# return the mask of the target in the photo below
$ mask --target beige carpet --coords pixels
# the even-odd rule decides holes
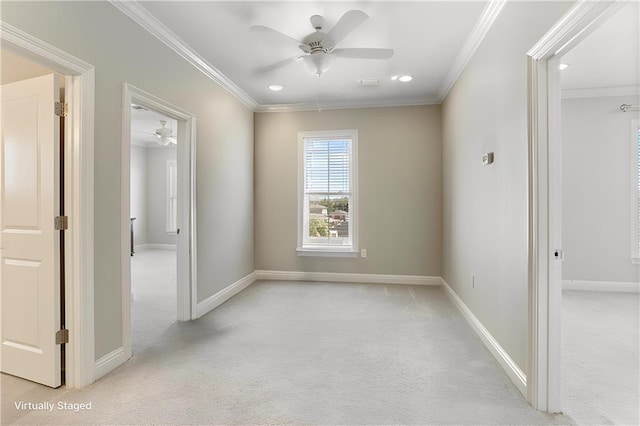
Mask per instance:
[[[563,291],[563,334],[562,352],[563,411],[582,424],[613,425],[640,425],[640,298],[638,294],[628,293],[613,293],[582,291]]]
[[[54,391],[38,388],[21,393],[16,389],[23,381],[3,375],[3,424],[304,424],[572,424],[570,417],[541,413],[531,408],[510,381],[439,287],[281,282],[258,282],[196,322],[176,323],[168,319],[138,321],[136,355],[123,366],[85,389]],[[88,411],[18,412],[10,407],[18,399],[93,404]],[[153,292],[138,291],[135,304],[147,304],[146,315],[171,313],[165,300],[154,307]],[[150,284],[163,282],[162,268],[156,268],[158,274],[146,274]]]

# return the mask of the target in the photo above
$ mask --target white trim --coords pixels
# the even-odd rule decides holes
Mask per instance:
[[[296,251],[298,256],[309,257],[359,257],[359,251],[354,251],[350,249],[346,250],[339,250],[339,245],[335,248],[322,249],[304,248],[297,248]]]
[[[102,377],[108,373],[121,365],[128,360],[129,356],[126,356],[125,351],[123,347],[120,347],[102,357],[95,362],[95,378],[96,380]]]
[[[126,1],[108,0],[112,5],[160,41],[177,53],[184,59],[209,78],[214,81],[226,90],[247,107],[254,111],[258,106],[257,102],[226,76],[211,64],[168,28],[136,1]]]
[[[560,76],[558,67],[553,64],[625,3],[619,0],[612,2],[579,1],[527,52],[528,68],[528,312],[529,319],[527,367],[527,398],[534,408],[544,411],[561,412],[561,385],[560,381],[561,357],[560,349],[561,345],[560,333],[561,307],[560,263],[552,258],[553,251],[561,248],[561,218],[559,188],[561,181],[560,145]]]
[[[526,396],[527,392],[527,380],[525,374],[511,358],[507,352],[466,305],[443,278],[441,282],[444,289],[452,302],[459,310],[487,348],[497,361],[521,393]]]
[[[635,96],[640,95],[640,86],[618,86],[614,87],[589,88],[577,89],[561,89],[561,95],[562,99],[583,98],[605,97],[624,96]]]
[[[4,22],[0,21],[0,37],[3,47],[8,46],[25,55],[66,76],[66,100],[70,108],[65,134],[66,169],[65,174],[66,209],[70,218],[70,227],[65,237],[66,261],[66,321],[71,340],[66,346],[66,386],[70,388],[84,387],[94,382],[95,378],[94,366],[95,362],[94,349],[95,340],[94,311],[94,172],[94,125],[95,87],[94,66]]]
[[[441,285],[441,278],[433,276],[405,275],[369,274],[351,273],[337,273],[315,272],[290,271],[255,270],[255,280],[299,281],[327,282],[350,283],[392,284],[407,285],[422,285],[437,286]]]
[[[255,112],[293,112],[316,111],[322,109],[326,110],[343,109],[355,109],[374,108],[395,107],[410,106],[433,105],[437,105],[441,103],[440,99],[425,97],[393,99],[371,101],[364,100],[358,101],[338,101],[317,103],[313,102],[290,104],[275,104],[259,105],[255,108]]]
[[[145,243],[137,245],[134,246],[134,250],[135,252],[147,250],[177,250],[177,245],[175,244],[158,244]]]
[[[595,281],[575,280],[562,280],[562,290],[587,291],[610,292],[635,293],[640,293],[640,283],[632,282]]]
[[[256,280],[256,273],[252,272],[234,283],[228,286],[199,303],[197,305],[197,313],[196,317],[199,318],[206,314],[223,303],[249,286]]]
[[[197,283],[195,279],[195,270],[197,266],[197,253],[191,248],[196,231],[196,224],[192,220],[196,202],[195,197],[195,164],[193,163],[195,146],[195,116],[145,91],[127,83],[123,83],[122,108],[121,177],[121,248],[122,322],[123,350],[128,359],[131,355],[131,271],[130,240],[130,166],[131,144],[131,103],[134,102],[178,120],[178,138],[180,142],[177,147],[178,172],[179,198],[178,227],[188,231],[177,234],[177,275],[176,279],[177,293],[177,319],[181,321],[195,319],[194,315],[195,308],[191,303],[197,295]],[[164,249],[172,245],[159,245],[153,244],[146,247]]]
[[[442,103],[464,70],[469,61],[473,56],[506,3],[506,0],[491,0],[486,5],[470,34],[462,47],[448,72],[440,86],[438,93],[438,103]]]

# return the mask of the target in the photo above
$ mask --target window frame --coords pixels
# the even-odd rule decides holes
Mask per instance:
[[[176,235],[178,226],[178,181],[178,172],[177,159],[168,159],[166,162],[166,225],[165,229],[167,234]],[[172,186],[171,177],[171,169],[175,168],[175,177],[176,181],[174,202],[175,206],[175,214],[173,218],[175,225],[172,230],[172,221],[171,184]]]
[[[344,257],[355,257],[359,256],[358,241],[358,131],[354,129],[343,129],[341,130],[315,131],[304,131],[298,133],[298,198],[297,213],[298,217],[297,236],[297,256]],[[349,222],[351,237],[351,246],[327,245],[304,245],[305,201],[305,140],[310,138],[325,139],[347,139],[351,141],[350,154],[349,187],[350,191]]]
[[[631,123],[630,131],[631,135],[630,140],[630,207],[631,229],[631,262],[634,264],[640,264],[640,193],[639,187],[640,175],[640,119],[633,119]]]

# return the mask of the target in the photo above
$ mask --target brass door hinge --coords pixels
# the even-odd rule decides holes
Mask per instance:
[[[54,224],[55,230],[67,230],[68,228],[68,216],[56,216],[54,220]]]
[[[55,115],[61,117],[66,117],[68,114],[68,104],[61,102],[55,102]]]
[[[68,329],[61,329],[56,332],[55,339],[55,343],[58,344],[62,344],[69,343],[69,333]]]

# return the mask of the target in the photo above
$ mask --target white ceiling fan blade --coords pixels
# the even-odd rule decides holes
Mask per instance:
[[[301,58],[303,57],[301,56],[295,56],[277,62],[270,65],[258,68],[257,71],[259,73],[267,73],[286,66],[292,63]]]
[[[394,49],[374,48],[339,48],[332,51],[336,56],[343,57],[351,58],[368,59],[388,59],[392,57],[394,53]]]
[[[331,30],[329,31],[328,36],[335,45],[336,45],[345,37],[364,21],[368,18],[368,15],[362,11],[358,10],[350,10],[345,13]]]
[[[250,27],[250,31],[258,34],[262,37],[268,37],[274,39],[282,40],[286,40],[290,43],[295,43],[295,46],[299,46],[303,44],[303,43],[285,34],[271,28],[259,25],[254,25]]]

